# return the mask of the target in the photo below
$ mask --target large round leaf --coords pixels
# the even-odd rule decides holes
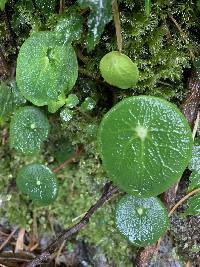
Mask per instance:
[[[69,43],[64,45],[58,42],[53,32],[39,32],[34,34],[25,41],[20,50],[17,61],[16,77],[18,86],[25,98],[32,102],[34,104],[39,106],[50,105],[61,100],[64,92],[69,92],[76,82],[78,71],[77,59],[73,47]]]
[[[130,193],[148,196],[155,196],[163,192],[180,178],[188,163],[191,157],[192,145],[192,137],[190,128],[186,120],[176,106],[160,98],[145,96],[129,97],[122,101],[111,109],[105,116],[102,121],[99,130],[98,137],[100,152],[104,167],[111,180],[112,180],[122,189]]]
[[[23,167],[18,173],[16,183],[21,192],[28,195],[30,199],[37,203],[42,205],[46,205],[50,204],[54,202],[57,196],[58,190],[58,185],[57,180],[55,175],[49,168],[44,165],[38,164],[30,164],[28,165]]]
[[[167,213],[166,209],[162,203],[159,199],[154,197],[146,198],[140,198],[133,196],[128,195],[122,198],[118,204],[116,211],[116,223],[117,227],[122,234],[130,241],[136,246],[140,247],[149,245],[155,243],[165,232],[169,226],[169,222]]]
[[[21,152],[25,154],[31,154],[38,153],[40,149],[42,142],[47,139],[49,131],[50,126],[47,118],[39,108],[28,106],[19,109],[14,115],[11,120],[10,129],[10,143],[12,147]]]

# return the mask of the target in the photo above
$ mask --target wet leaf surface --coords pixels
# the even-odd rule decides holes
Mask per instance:
[[[49,127],[50,129],[49,123],[47,118],[41,110],[35,107],[27,106],[19,109],[14,115],[11,120],[10,129],[10,143],[12,147],[21,152],[25,154],[34,154],[39,152],[42,143],[47,139],[49,132]]]
[[[107,83],[122,89],[127,89],[132,87],[137,84],[139,77],[139,72],[136,64],[132,62],[132,60],[127,56],[118,52],[119,51],[112,51],[104,56],[101,60],[100,63],[100,68],[101,74]]]
[[[49,168],[44,165],[38,164],[30,164],[26,166],[25,166],[21,169],[17,175],[17,179],[16,182],[18,187],[21,192],[28,195],[30,199],[37,203],[41,205],[46,205],[50,204],[54,202],[57,196],[58,190],[58,185],[57,180],[55,175]]]
[[[59,101],[61,96],[65,93],[68,93],[74,85],[76,81],[78,73],[78,68],[76,56],[73,48],[70,44],[66,45],[61,44],[57,41],[55,33],[51,32],[39,32],[34,34],[25,41],[20,50],[17,62],[17,67],[16,74],[17,84],[24,97],[35,105],[40,106],[47,105]]]
[[[122,101],[114,107],[104,116],[99,129],[98,138],[99,148],[104,168],[110,179],[122,189],[128,193],[145,196],[155,196],[163,192],[180,178],[188,163],[191,157],[192,147],[192,137],[190,128],[186,120],[176,106],[160,98],[141,96],[128,98]]]
[[[99,41],[100,37],[104,30],[105,25],[111,20],[112,16],[112,7],[111,5],[112,1],[108,0],[94,0],[96,1],[90,0],[78,0],[79,4],[81,8],[85,8],[89,7],[90,9],[90,14],[88,18],[88,23],[87,21],[88,26],[87,47],[88,51],[91,51]]]
[[[152,198],[140,198],[133,196],[124,196],[120,201],[117,207],[116,214],[116,223],[117,227],[122,234],[131,242],[136,246],[143,247],[155,243],[165,232],[169,226],[168,217],[166,209],[162,203],[158,198],[150,197]]]

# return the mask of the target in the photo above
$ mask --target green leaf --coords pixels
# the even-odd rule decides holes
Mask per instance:
[[[80,110],[82,112],[88,112],[94,109],[94,108],[96,104],[95,100],[93,98],[89,97],[87,97],[81,105]]]
[[[138,81],[139,77],[139,72],[136,64],[132,62],[132,60],[127,56],[117,51],[112,51],[107,54],[101,59],[100,64],[100,68],[101,74],[105,80],[105,81],[111,85],[118,87],[122,89],[127,89],[136,85]]]
[[[166,231],[169,226],[169,222],[168,215],[166,209],[162,203],[159,199],[154,197],[146,198],[140,198],[129,195],[125,195],[119,202],[117,206],[116,213],[116,225],[120,232],[132,243],[136,246],[142,247],[145,246],[150,245],[156,242]]]
[[[200,187],[200,173],[196,171],[193,171],[189,178],[190,182],[188,189],[188,191],[191,191],[199,187]]]
[[[188,208],[187,206],[187,210],[183,213],[186,215],[200,215],[200,193],[198,193],[196,194],[190,198],[187,202]]]
[[[191,161],[190,161],[188,166],[191,171],[195,171],[199,173],[200,173],[200,146],[193,146],[192,151],[192,157]]]
[[[82,28],[83,20],[81,16],[75,11],[72,11],[71,13],[64,17],[61,17],[59,20],[55,29],[55,31],[57,34],[59,39],[64,43],[70,43],[79,39],[80,39],[82,32]]]
[[[34,154],[39,152],[42,143],[47,139],[49,131],[50,126],[47,118],[37,107],[26,106],[19,109],[14,115],[11,120],[10,129],[10,143],[12,147],[21,152],[25,154]]]
[[[11,81],[10,84],[6,85],[8,84],[1,82],[0,85],[0,122],[6,118],[17,108],[25,104],[26,102],[26,101],[22,96],[17,87],[15,81]]]
[[[0,0],[0,9],[2,12],[5,8],[5,4],[6,4],[8,0]]]
[[[112,19],[112,1],[110,0],[94,0],[96,1],[90,0],[78,0],[79,4],[81,8],[85,8],[89,7],[90,9],[90,14],[88,18],[88,23],[87,21],[88,26],[87,47],[88,51],[89,51],[93,50],[95,46],[99,41],[102,33],[103,33],[105,25]]]
[[[21,47],[17,61],[16,80],[19,88],[24,97],[35,105],[39,106],[48,105],[52,106],[52,102],[58,102],[64,93],[68,93],[73,87],[76,81],[78,73],[78,67],[76,55],[73,48],[70,44],[62,45],[57,41],[55,33],[49,32],[38,32],[29,37]]]
[[[110,179],[123,190],[129,193],[141,196],[156,196],[163,192],[175,183],[181,176],[191,158],[192,148],[192,137],[191,130],[185,118],[176,106],[165,100],[160,98],[147,96],[136,96],[125,99],[112,108],[104,117],[100,125],[98,133],[98,140],[100,153],[104,167]]]
[[[145,12],[147,16],[149,16],[151,11],[151,0],[145,0]]]
[[[73,108],[79,104],[79,100],[77,96],[74,94],[70,94],[66,99],[65,104],[66,102],[66,107],[71,108]]]
[[[21,169],[17,175],[17,179],[16,180],[17,186],[19,189],[23,194],[27,194],[31,200],[36,203],[42,205],[48,205],[54,202],[57,196],[58,190],[58,183],[55,175],[49,168],[44,165],[38,164],[30,164],[26,166],[25,166]]]
[[[62,120],[62,121],[67,122],[68,122],[73,118],[74,112],[74,111],[67,108],[66,108],[62,110],[60,114],[60,116]]]

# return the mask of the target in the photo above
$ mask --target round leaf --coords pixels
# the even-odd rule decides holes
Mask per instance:
[[[16,182],[18,187],[21,192],[28,195],[30,199],[37,203],[41,205],[46,205],[50,204],[54,202],[57,196],[58,190],[58,185],[57,180],[55,175],[49,168],[44,165],[38,164],[30,164],[26,166],[25,166],[19,171]]]
[[[191,157],[192,145],[192,137],[190,128],[186,120],[176,106],[160,98],[145,96],[129,97],[122,101],[115,106],[106,114],[101,123],[98,134],[98,139],[100,152],[104,167],[111,180],[115,182],[120,188],[129,193],[134,194],[148,196],[155,196],[163,192],[180,178],[188,163]]]
[[[164,206],[161,201],[157,198],[153,197],[147,198],[138,198],[130,195],[122,198],[118,204],[116,212],[116,223],[117,227],[122,234],[131,242],[136,246],[140,247],[149,245],[155,243],[165,232],[169,226],[169,222],[167,212]]]
[[[100,70],[102,75],[105,80],[105,81],[111,85],[118,87],[122,89],[127,89],[133,86],[138,82],[139,76],[139,72],[136,64],[132,62],[132,60],[127,56],[116,51],[112,51],[104,56],[101,60],[100,63]]]
[[[14,115],[11,120],[10,129],[10,143],[12,147],[21,152],[25,154],[31,154],[38,153],[40,149],[42,142],[47,139],[49,131],[50,126],[47,118],[37,107],[26,106],[19,109]]]
[[[73,47],[69,44],[63,45],[58,42],[53,32],[39,32],[34,34],[25,41],[20,50],[17,62],[16,78],[18,86],[25,98],[27,99],[37,106],[50,105],[55,102],[59,101],[64,92],[69,92],[76,82],[78,71],[77,59]]]

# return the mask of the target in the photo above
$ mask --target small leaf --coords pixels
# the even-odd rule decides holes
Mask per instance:
[[[164,191],[175,183],[181,177],[191,158],[192,148],[192,137],[191,130],[185,118],[181,113],[176,106],[161,98],[148,96],[136,96],[127,98],[116,105],[105,115],[100,125],[98,133],[98,140],[100,153],[104,169],[111,180],[123,190],[131,194],[135,194],[139,196],[156,196]]]
[[[78,74],[78,67],[76,55],[73,48],[70,44],[64,45],[60,44],[56,38],[55,33],[49,32],[37,32],[27,39],[20,49],[19,55],[17,61],[16,80],[19,88],[24,97],[35,105],[39,106],[48,105],[52,106],[52,102],[58,102],[63,95],[72,89],[76,81]]]
[[[196,194],[190,198],[187,202],[188,207],[186,211],[183,213],[186,215],[200,215],[200,193],[198,193]]]
[[[117,51],[113,51],[108,53],[101,59],[100,64],[100,68],[101,74],[107,83],[122,89],[127,89],[132,87],[136,85],[138,81],[139,77],[139,71],[136,64],[127,56]]]
[[[169,221],[166,209],[162,203],[159,199],[154,197],[148,198],[140,198],[129,195],[125,195],[119,202],[117,206],[116,213],[116,223],[117,227],[122,234],[132,243],[136,246],[141,247],[149,245],[155,243],[165,232],[169,226]]]
[[[16,180],[17,186],[19,189],[23,194],[27,194],[31,200],[36,203],[42,205],[48,205],[54,202],[57,196],[58,190],[58,183],[55,175],[49,168],[44,165],[38,164],[30,164],[26,166],[25,166],[21,169],[17,175],[17,179]]]
[[[190,161],[188,166],[191,171],[195,171],[199,173],[200,173],[200,146],[193,146],[192,153],[192,157],[191,161]]]
[[[62,120],[62,121],[67,122],[68,122],[72,119],[74,114],[73,110],[71,110],[67,108],[66,108],[62,110],[60,114],[60,116]]]
[[[190,182],[188,189],[189,192],[195,189],[200,187],[200,173],[196,171],[193,171],[189,178]]]
[[[14,115],[11,120],[10,129],[10,143],[12,147],[21,152],[25,154],[34,154],[39,152],[42,143],[47,139],[49,131],[50,126],[47,118],[37,107],[26,106],[19,109]]]
[[[88,112],[94,109],[94,108],[96,104],[95,100],[93,98],[89,97],[87,97],[81,105],[80,110],[82,112]]]
[[[78,97],[74,94],[70,94],[66,99],[65,104],[66,102],[66,107],[71,108],[73,108],[78,105],[79,101]]]
[[[0,9],[2,12],[5,8],[6,1],[7,2],[9,1],[7,0],[0,0]]]
[[[110,0],[94,0],[96,1],[90,0],[78,0],[79,4],[80,4],[81,8],[85,8],[89,7],[90,9],[90,13],[87,24],[88,24],[88,29],[87,43],[87,47],[88,51],[91,51],[99,41],[100,37],[104,30],[105,25],[112,19],[112,1]]]
[[[77,12],[73,11],[71,13],[64,17],[61,17],[59,20],[55,29],[55,31],[58,35],[58,37],[64,44],[69,43],[70,43],[79,39],[80,39],[82,32],[82,28],[83,20],[82,18]]]

